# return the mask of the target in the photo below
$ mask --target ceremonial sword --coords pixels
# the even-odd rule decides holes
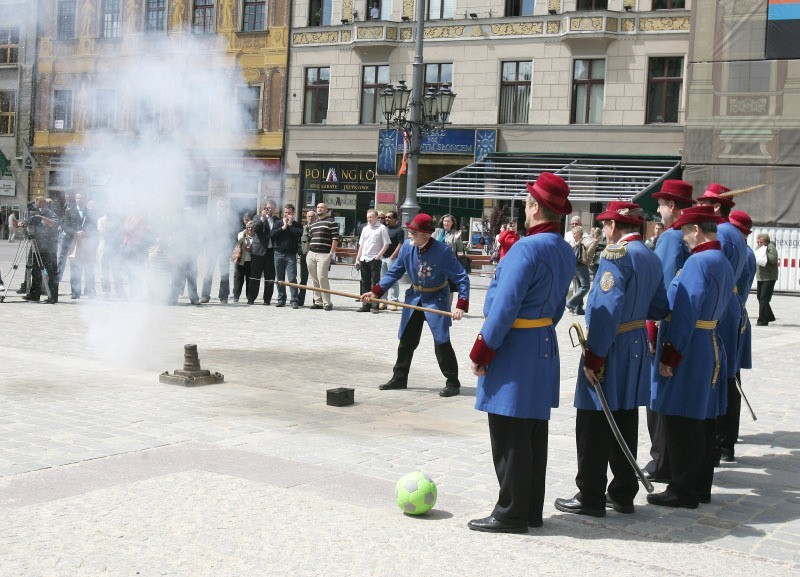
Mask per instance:
[[[735,379],[736,385],[741,397],[744,401],[751,415],[753,421],[757,420],[756,414],[754,412],[743,390],[739,374],[735,374]]]
[[[626,458],[645,488],[648,493],[654,492],[654,487],[637,464],[616,423],[608,404],[599,381],[602,377],[598,374],[598,380],[592,383],[602,408],[604,414],[615,438]],[[580,324],[576,322],[570,326],[569,333],[573,347],[580,345],[585,352],[586,346],[586,339],[582,328]],[[573,338],[573,330],[575,334],[575,338]],[[577,337],[577,343],[574,341]]]

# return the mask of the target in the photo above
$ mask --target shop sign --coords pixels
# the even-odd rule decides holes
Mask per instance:
[[[323,201],[328,207],[330,211],[336,209],[341,210],[355,210],[357,206],[357,195],[353,194],[337,194],[325,193],[323,196]]]
[[[16,180],[2,179],[0,182],[0,196],[16,196]]]
[[[375,165],[371,163],[352,163],[332,162],[326,163],[308,162],[302,164],[302,187],[304,191],[350,193],[373,193],[375,189]]]
[[[395,193],[391,192],[377,192],[377,202],[384,204],[395,204]]]

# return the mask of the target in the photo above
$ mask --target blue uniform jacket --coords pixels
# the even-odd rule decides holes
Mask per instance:
[[[549,420],[551,408],[559,405],[560,361],[555,326],[563,315],[569,285],[575,273],[576,263],[574,251],[558,232],[539,232],[525,237],[516,242],[498,265],[495,276],[488,289],[484,307],[485,320],[479,337],[496,354],[487,367],[486,375],[478,379],[475,408],[486,412],[513,417]],[[553,318],[553,325],[539,328],[511,328],[516,318],[529,319]]]
[[[752,369],[752,356],[751,352],[752,336],[751,324],[745,307],[756,272],[756,265],[754,251],[747,245],[745,265],[741,274],[736,284],[738,295],[742,303],[743,316],[741,323],[742,327],[740,331],[739,354],[739,368]]]
[[[466,272],[451,249],[443,243],[432,239],[423,252],[409,241],[404,243],[393,265],[378,283],[380,291],[372,290],[381,297],[393,284],[401,279],[404,274],[408,274],[412,284],[406,292],[404,303],[445,311],[450,311],[450,293],[449,281],[458,285],[458,306],[467,312],[470,283]],[[425,317],[432,332],[435,343],[440,344],[450,341],[449,331],[452,321],[451,317],[425,312]],[[398,337],[401,336],[414,311],[411,309],[403,308]],[[422,292],[414,287],[431,288],[442,287],[434,292]]]
[[[733,378],[739,369],[739,344],[741,337],[741,331],[743,311],[743,304],[739,296],[729,299],[726,313],[722,317],[718,330],[724,344],[728,360],[726,367],[726,378]],[[735,284],[741,275],[747,259],[747,246],[743,236],[739,230],[730,223],[726,222],[718,225],[717,237],[722,246],[722,250],[732,267]]]
[[[733,274],[731,266],[720,249],[696,251],[685,263],[680,274],[674,278],[667,291],[667,296],[671,310],[671,319],[663,321],[659,330],[650,403],[652,409],[662,414],[681,416],[696,419],[710,419],[724,413],[724,401],[720,393],[726,389],[724,378],[725,372],[725,350],[716,330],[696,328],[696,321],[719,321],[724,315],[728,302],[733,295]],[[659,365],[666,342],[682,357],[671,378],[662,377],[659,372]]]
[[[619,258],[608,258],[603,253],[586,306],[587,344],[591,356],[604,358],[604,374],[601,385],[611,410],[632,409],[647,405],[650,397],[652,361],[645,326],[617,334],[619,325],[633,321],[662,320],[669,311],[662,275],[661,260],[636,236],[628,243],[619,243],[625,247],[625,254]],[[602,410],[593,385],[579,368],[574,403],[577,409]],[[585,363],[582,356],[580,367]],[[615,256],[612,251],[607,256]]]
[[[682,231],[669,228],[660,235],[654,251],[659,258],[662,264],[662,270],[665,287],[669,284],[683,266],[690,254],[688,248],[683,240]]]

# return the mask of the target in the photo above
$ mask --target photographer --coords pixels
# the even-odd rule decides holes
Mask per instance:
[[[24,223],[27,234],[31,235],[34,254],[38,248],[45,277],[51,297],[47,302],[54,303],[58,302],[57,254],[58,238],[58,224],[57,215],[47,207],[46,199],[40,196],[35,199],[35,206]],[[43,272],[36,258],[34,258],[29,290],[22,298],[27,301],[36,302],[40,300],[42,290]]]

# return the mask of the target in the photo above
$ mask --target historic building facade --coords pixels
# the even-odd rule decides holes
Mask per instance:
[[[691,3],[677,0],[465,0],[429,0],[424,31],[425,86],[449,84],[457,95],[451,115],[452,126],[424,137],[419,174],[420,186],[472,163],[488,151],[514,153],[618,154],[642,157],[671,156],[679,163],[684,136],[686,71],[691,27]],[[285,169],[286,192],[303,206],[323,199],[339,208],[347,218],[346,232],[352,232],[368,205],[389,206],[402,203],[405,180],[396,174],[402,163],[403,140],[380,132],[383,121],[379,92],[403,79],[411,84],[414,47],[415,9],[413,0],[293,0]],[[454,212],[463,216],[481,214],[490,199],[420,199],[422,207],[437,214]],[[359,176],[357,184],[341,177],[342,171]],[[588,199],[577,210],[589,210]]]
[[[288,56],[288,4],[280,0],[42,0],[41,5],[34,146],[37,167],[32,178],[32,193],[61,198],[69,192],[80,191],[101,195],[112,184],[101,168],[82,166],[81,159],[97,152],[101,142],[114,145],[147,142],[162,145],[168,141],[191,150],[191,168],[175,165],[183,173],[173,180],[197,206],[217,197],[228,198],[238,210],[255,210],[260,198],[279,194]]]
[[[28,196],[29,177],[33,159],[27,151],[32,138],[32,107],[34,90],[33,79],[36,57],[36,3],[23,0],[0,0],[0,210],[7,211],[24,209]]]

